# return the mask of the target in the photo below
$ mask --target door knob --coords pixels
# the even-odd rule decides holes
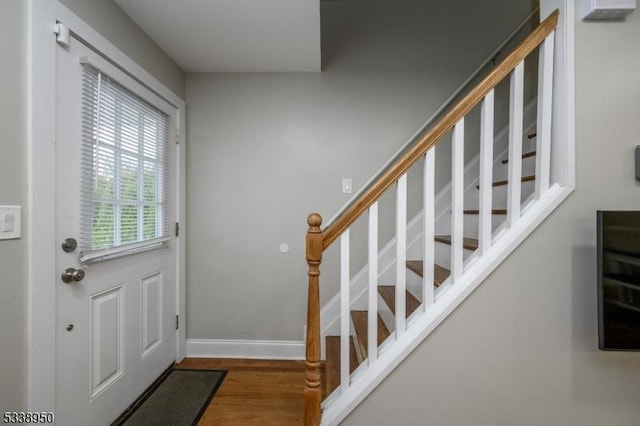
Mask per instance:
[[[83,280],[85,276],[85,272],[86,271],[73,268],[68,268],[63,272],[61,277],[63,282],[68,283],[78,282]]]

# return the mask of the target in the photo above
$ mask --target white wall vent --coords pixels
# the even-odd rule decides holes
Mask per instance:
[[[582,0],[582,18],[588,20],[618,20],[623,19],[633,12],[636,7],[636,0]]]

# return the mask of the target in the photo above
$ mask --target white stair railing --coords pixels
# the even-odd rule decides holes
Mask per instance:
[[[368,362],[370,366],[377,358],[378,353],[377,330],[378,300],[378,239],[378,202],[376,202],[369,208],[368,251],[368,351]]]
[[[316,266],[322,258],[322,252],[336,239],[340,238],[340,327],[339,385],[325,402],[322,424],[334,424],[354,406],[354,402],[377,383],[457,306],[496,264],[496,259],[505,254],[523,227],[520,223],[534,220],[526,214],[535,203],[544,200],[551,187],[550,175],[553,62],[553,40],[557,17],[557,10],[501,64],[413,147],[391,167],[387,173],[367,191],[329,227],[322,231],[321,245],[317,235],[321,221],[316,213],[309,218],[310,230],[307,245],[307,257],[310,267],[310,288],[317,283]],[[379,200],[385,191],[395,187],[395,306],[390,307],[393,313],[393,339],[379,347],[378,314],[379,310],[378,291],[380,273],[379,256]],[[361,364],[352,374],[350,346],[352,333],[351,312],[356,299],[351,297],[351,224],[368,210],[367,243],[367,277],[368,281],[366,347],[368,362],[360,359]],[[424,158],[422,228],[422,279],[420,286],[422,309],[407,322],[407,235],[408,171],[420,158]],[[447,285],[436,291],[434,284],[434,272],[437,262],[436,250],[434,242],[437,224],[435,205],[435,145],[451,130],[451,180],[449,277]],[[526,206],[522,204],[523,186],[522,176],[523,162],[524,59],[540,44],[539,53],[535,188]],[[510,80],[509,103],[509,136],[506,195],[506,220],[495,232],[493,206],[497,198],[493,192],[494,164],[494,120],[495,86],[507,76]],[[465,117],[474,106],[480,106],[478,198],[478,246],[473,256],[464,256],[469,247],[465,234],[465,189]],[[320,390],[316,378],[319,371],[314,352],[307,361],[306,404],[317,404],[317,394]],[[320,422],[318,406],[306,406],[305,425],[316,425]],[[308,330],[306,339],[319,347],[320,337],[314,323],[314,330]],[[310,309],[320,309],[309,303]]]
[[[550,183],[550,158],[551,132],[553,89],[554,32],[548,35],[540,46],[539,51],[538,92],[538,99],[536,151],[538,154],[536,165],[536,179],[535,194],[538,199],[549,189]]]
[[[480,168],[479,173],[479,231],[478,235],[479,245],[478,249],[480,257],[487,253],[491,246],[492,242],[492,204],[493,160],[494,104],[494,90],[491,90],[482,101],[481,108]]]
[[[464,196],[464,116],[455,126],[453,131],[452,148],[452,181],[451,232],[450,236],[451,244],[451,261],[450,259],[451,280],[454,285],[460,280],[463,272],[463,244],[464,239],[463,220]],[[432,265],[424,265],[424,267],[429,267]]]
[[[423,311],[426,311],[435,301],[434,273],[435,257],[435,148],[431,148],[425,155],[424,168],[423,218],[423,262],[422,299]]]
[[[340,250],[340,281],[341,295],[340,326],[340,387],[343,392],[348,388],[350,379],[350,350],[349,346],[350,336],[350,300],[349,295],[350,273],[350,229],[348,229],[341,235],[340,242],[341,243]]]
[[[521,187],[522,165],[522,142],[523,122],[522,118],[523,108],[524,76],[524,61],[520,61],[510,76],[510,97],[509,120],[509,147],[507,209],[507,227],[511,227],[520,216],[521,206]]]
[[[407,213],[407,176],[405,172],[397,182],[396,217],[396,261],[395,306],[395,322],[396,338],[400,337],[405,332],[406,326],[406,249]]]

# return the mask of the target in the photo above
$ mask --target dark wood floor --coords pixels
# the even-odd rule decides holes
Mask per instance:
[[[227,375],[212,401],[199,422],[198,426],[213,425],[220,426],[267,425],[282,426],[303,424],[304,414],[303,390],[304,386],[304,361],[285,361],[191,358],[186,358],[175,368],[227,370]]]

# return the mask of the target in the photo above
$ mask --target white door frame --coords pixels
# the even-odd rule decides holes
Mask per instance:
[[[27,210],[28,272],[28,410],[33,411],[55,411],[56,297],[56,278],[59,274],[55,266],[56,252],[60,247],[55,241],[55,178],[56,174],[55,153],[56,106],[55,91],[56,38],[52,31],[56,21],[62,22],[73,31],[173,104],[177,110],[178,146],[177,219],[180,224],[180,235],[177,240],[177,266],[176,311],[180,317],[180,326],[176,334],[176,362],[184,358],[186,349],[185,247],[186,224],[185,205],[185,102],[56,0],[28,0],[28,48],[27,52],[28,88],[28,149],[28,206]]]

